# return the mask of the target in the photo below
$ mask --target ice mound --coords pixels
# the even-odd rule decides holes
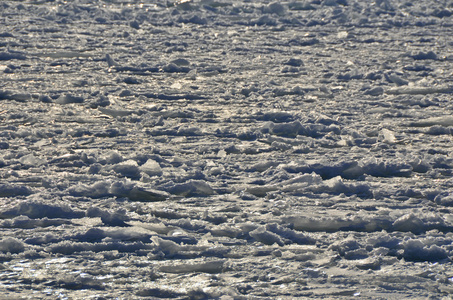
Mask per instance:
[[[140,170],[136,161],[132,160],[128,160],[119,163],[112,166],[112,169],[121,176],[136,179],[140,177]]]
[[[22,156],[19,160],[19,162],[27,166],[39,166],[43,165],[47,163],[47,161],[45,158],[37,157],[32,154],[27,154],[29,155]]]
[[[301,244],[314,244],[315,240],[299,232],[284,227],[274,223],[272,224],[268,224],[264,226],[260,226],[253,230],[249,232],[249,235],[257,241],[267,245],[277,244],[277,245],[281,246],[294,243]]]
[[[179,184],[175,184],[171,186],[166,188],[167,191],[172,194],[186,196],[184,197],[199,196],[207,196],[215,194],[214,190],[206,181],[200,180],[194,180],[192,179],[187,182]]]
[[[399,231],[403,231],[417,233],[423,232],[425,226],[424,222],[417,217],[413,214],[407,214],[402,216],[393,222],[392,226],[394,230]]]
[[[364,247],[358,243],[354,238],[354,237],[351,236],[346,239],[341,241],[338,241],[334,243],[330,246],[329,247],[330,250],[338,251],[340,255],[344,256],[350,252]]]
[[[140,166],[140,170],[150,176],[158,176],[162,175],[162,170],[158,162],[155,161],[151,159],[148,159],[144,164]]]
[[[269,245],[276,244],[280,246],[284,246],[284,243],[280,237],[276,234],[267,230],[264,226],[262,226],[250,232],[249,233],[250,236],[256,240],[264,244]]]
[[[25,201],[27,202],[22,202],[15,207],[1,211],[0,216],[2,218],[13,218],[19,216],[26,216],[33,219],[41,219],[46,218],[53,219],[66,218],[64,219],[81,218],[86,214],[82,211],[76,210],[71,208],[67,205],[62,203],[60,204],[55,204],[51,205],[35,201]]]
[[[402,244],[404,251],[403,256],[406,260],[413,261],[437,261],[445,259],[449,256],[447,252],[444,248],[442,248],[428,240],[409,239],[409,240],[403,242]]]
[[[0,240],[0,252],[7,253],[19,253],[24,251],[25,250],[25,246],[23,242],[15,238],[11,237],[7,237]]]
[[[373,193],[369,185],[365,183],[348,182],[339,176],[323,181],[321,176],[313,172],[310,174],[299,175],[291,179],[275,183],[260,185],[239,185],[238,188],[243,190],[247,193],[260,197],[262,197],[273,191],[282,191],[298,195],[308,192],[317,193],[343,194],[348,195],[357,195],[361,197],[368,198],[373,196]]]
[[[377,177],[391,177],[395,176],[400,177],[406,177],[411,175],[413,171],[423,173],[429,170],[432,164],[428,160],[412,157],[414,158],[409,157],[402,159],[385,159],[366,158],[359,160],[344,160],[340,159],[336,161],[331,161],[323,159],[309,163],[303,162],[294,162],[290,164],[282,164],[281,167],[287,171],[293,173],[315,173],[321,175],[323,179],[330,179],[339,176],[345,179],[356,179],[364,175],[369,175]]]
[[[4,184],[0,184],[0,197],[12,197],[23,196],[27,196],[33,193],[32,189],[26,186],[14,184],[6,183]]]
[[[71,222],[65,219],[50,219],[46,217],[41,219],[31,219],[27,216],[21,215],[14,218],[10,220],[5,220],[2,222],[0,222],[1,226],[5,228],[17,228],[30,229],[38,227],[42,227],[59,226],[65,224],[70,224]]]
[[[376,230],[382,229],[381,223],[387,228],[392,223],[385,218],[378,220],[378,222],[366,222],[363,218],[357,217],[350,218],[334,217],[314,218],[310,217],[298,216],[285,216],[282,221],[292,224],[296,230],[313,232],[320,231],[332,232],[340,230],[348,230],[355,229],[375,231]]]
[[[142,250],[148,250],[153,248],[153,246],[149,244],[145,244],[142,242],[121,242],[123,241],[115,242],[103,242],[95,243],[87,242],[83,242],[61,241],[63,242],[54,243],[44,249],[49,253],[57,253],[66,255],[70,255],[79,252],[91,251],[96,253],[101,252],[110,251],[127,252],[134,252]]]
[[[68,188],[68,194],[79,197],[84,197],[99,198],[112,196],[121,197],[126,197],[133,201],[141,201],[145,202],[152,201],[162,201],[168,198],[170,196],[165,192],[151,188],[147,185],[136,182],[133,182],[126,180],[119,181],[108,180],[104,181],[100,181],[90,185],[81,184]]]
[[[150,243],[151,234],[142,229],[137,227],[121,228],[110,229],[93,227],[89,229],[84,233],[78,234],[71,237],[71,239],[81,242],[102,242],[116,242],[120,241],[129,242],[134,242],[139,241],[145,243]]]
[[[90,207],[86,212],[86,216],[89,217],[100,217],[102,222],[106,225],[109,226],[120,226],[118,227],[129,226],[124,222],[129,220],[129,219],[126,214],[125,210],[119,210],[112,212],[106,211],[108,210],[103,210],[97,207]]]
[[[336,194],[357,195],[361,197],[368,198],[373,196],[370,186],[367,184],[355,183],[348,183],[343,180],[340,176],[338,176],[331,179],[325,181],[319,185],[310,187],[309,189],[315,192],[321,193],[324,192]]]
[[[327,125],[318,123],[310,124],[312,123],[303,124],[297,120],[292,122],[279,122],[281,123],[268,122],[261,128],[261,132],[268,133],[272,135],[290,138],[294,138],[300,135],[310,137],[317,138],[321,137],[330,132],[338,134],[340,129],[334,125]],[[274,118],[272,115],[266,118]]]
[[[453,195],[449,193],[448,194],[442,193],[440,193],[435,197],[434,202],[438,204],[439,205],[451,207],[453,206]]]

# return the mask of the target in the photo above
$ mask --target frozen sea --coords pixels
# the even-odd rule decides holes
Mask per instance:
[[[129,0],[89,1],[32,0],[0,2],[0,299],[451,299],[453,292],[453,103],[453,1],[349,0],[252,1],[248,0],[139,1]]]

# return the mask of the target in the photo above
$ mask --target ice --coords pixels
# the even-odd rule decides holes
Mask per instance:
[[[437,261],[445,259],[449,256],[446,250],[436,245],[426,245],[423,241],[415,239],[410,239],[402,243],[403,247],[404,247],[404,251],[403,255],[406,260],[413,261]]]
[[[53,234],[49,233],[47,233],[47,234],[39,236],[26,239],[25,242],[26,243],[30,245],[42,245],[51,243],[55,243],[61,241],[61,238]]]
[[[153,249],[151,245],[140,242],[121,242],[101,242],[97,243],[87,242],[80,242],[63,241],[52,244],[44,249],[46,252],[59,254],[70,255],[79,252],[91,251],[96,253],[101,252],[109,251],[128,252],[134,252],[142,250],[148,250]]]
[[[34,156],[33,154],[28,154],[30,155],[26,155],[20,158],[19,161],[20,162],[25,165],[30,166],[35,166],[35,167],[43,165],[47,163],[46,159]]]
[[[139,183],[135,183],[127,180],[121,181],[100,181],[90,185],[80,184],[69,188],[68,191],[71,195],[78,196],[83,196],[97,198],[105,197],[109,196],[126,197],[133,201],[160,201],[164,200],[168,197],[167,193],[152,188],[148,185]]]
[[[277,2],[273,2],[263,8],[263,12],[266,13],[281,15],[284,15],[285,13],[285,7],[281,4]]]
[[[410,86],[406,87],[392,88],[386,91],[387,94],[394,95],[401,95],[405,94],[414,95],[425,95],[443,93],[450,93],[453,91],[451,87],[435,87],[437,86],[429,87],[425,87]]]
[[[451,148],[453,130],[451,92],[452,59],[448,37],[452,35],[452,4],[447,1],[364,1],[354,0],[278,1],[206,0],[170,1],[7,1],[0,2],[0,15],[5,21],[0,32],[0,228],[0,284],[5,298],[132,298],[137,297],[198,299],[301,298],[442,298],[452,293],[453,163]]]
[[[381,132],[382,133],[384,142],[388,142],[386,143],[392,144],[396,143],[397,140],[393,131],[384,128]]]
[[[442,126],[446,127],[453,126],[453,117],[452,117],[448,115],[444,115],[446,116],[435,117],[429,118],[424,120],[413,122],[409,124],[410,126],[419,127],[429,127],[439,125],[437,126]]]
[[[184,294],[182,294],[175,291],[163,288],[146,288],[140,290],[136,292],[136,295],[140,297],[147,297],[166,298],[177,298]]]
[[[7,237],[0,240],[0,251],[4,253],[19,253],[24,251],[25,250],[25,246],[23,242],[15,238],[11,237]]]
[[[438,205],[449,206],[447,207],[453,206],[453,199],[452,195],[449,194],[447,195],[440,193],[434,199],[434,200]]]
[[[172,186],[167,188],[167,191],[172,194],[179,195],[187,197],[200,196],[207,196],[215,194],[215,192],[211,186],[205,181],[201,180],[192,180],[192,179],[187,182],[179,184],[176,184]]]
[[[26,186],[19,185],[6,183],[7,184],[0,184],[0,197],[10,197],[25,196],[29,195],[33,193],[32,189]]]
[[[79,184],[69,188],[68,191],[71,195],[78,196],[84,196],[96,198],[100,197],[104,197],[110,195],[109,190],[110,187],[112,183],[108,181],[100,181],[91,185]]]
[[[120,210],[113,212],[112,213],[101,209],[97,207],[90,207],[86,212],[86,216],[89,217],[100,217],[102,222],[106,225],[109,226],[129,226],[124,222],[129,220],[124,210]]]
[[[191,273],[195,272],[212,273],[220,273],[223,271],[225,262],[224,260],[213,260],[215,261],[198,262],[188,263],[176,265],[162,266],[159,269],[160,272],[171,273]]]
[[[149,243],[151,235],[142,229],[134,227],[136,228],[130,228],[107,230],[106,229],[94,228],[89,229],[86,233],[72,237],[82,242],[85,241],[102,241],[106,242],[127,241],[140,241],[144,243]]]
[[[280,237],[276,234],[267,230],[264,226],[261,226],[254,230],[249,232],[249,235],[257,241],[267,245],[277,244],[278,245],[283,247],[284,243]]]
[[[338,194],[342,193],[348,195],[356,194],[362,197],[372,197],[372,192],[367,184],[353,183],[345,183],[341,176],[337,176],[324,182],[321,184],[312,188],[313,191],[318,192],[328,192]]]
[[[26,56],[22,53],[16,52],[6,51],[4,52],[0,52],[0,61],[17,60],[25,60],[26,58]]]
[[[274,123],[272,122],[268,123],[264,129],[263,128],[264,132],[268,132],[274,135],[286,137],[296,137],[303,128],[300,122],[296,121],[297,122],[283,123]]]
[[[388,82],[398,84],[396,85],[401,86],[408,85],[409,82],[406,80],[402,78],[396,74],[390,73],[385,73],[384,75],[386,79]]]
[[[99,162],[102,164],[117,164],[123,161],[124,159],[122,155],[117,151],[113,150],[112,150],[102,154],[99,158]]]
[[[422,52],[420,52],[416,54],[411,55],[412,58],[416,60],[426,60],[428,59],[437,60],[438,58],[437,54],[432,51],[424,52],[420,51]]]
[[[70,224],[70,221],[63,219],[48,219],[47,217],[40,219],[30,219],[28,216],[22,215],[14,218],[10,220],[4,220],[1,226],[5,228],[18,228],[31,229],[39,227],[43,227],[58,226],[65,224]]]
[[[66,204],[62,203],[57,203],[60,201],[54,201],[54,204],[52,205],[36,201],[23,201],[14,207],[9,209],[5,209],[0,212],[0,216],[3,218],[13,218],[19,216],[26,216],[33,219],[52,218],[65,218],[69,219],[76,218],[82,218],[85,214],[84,212],[76,209],[73,209]]]
[[[266,230],[275,234],[281,237],[285,244],[295,243],[300,244],[313,244],[316,242],[313,238],[301,233],[277,224],[267,224],[266,226]]]
[[[378,160],[374,159],[365,160],[360,162],[360,166],[365,174],[369,174],[369,175],[378,177],[397,176],[409,176],[413,170],[412,166],[408,163],[402,162],[397,160],[383,161]]]
[[[418,233],[422,232],[424,227],[424,223],[418,218],[413,214],[407,214],[397,219],[392,225],[394,230],[401,231],[409,231],[414,233]]]
[[[114,165],[112,169],[121,176],[123,176],[131,178],[139,178],[140,176],[140,170],[136,161],[132,160],[127,160]]]

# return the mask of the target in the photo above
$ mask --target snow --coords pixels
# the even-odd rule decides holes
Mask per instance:
[[[452,1],[365,1],[351,0],[275,1],[209,0],[167,1],[75,1],[2,1],[0,33],[0,249],[0,291],[5,298],[150,298],[215,299],[337,298],[390,299],[448,298],[452,292],[453,166],[451,137],[453,133],[451,67]]]

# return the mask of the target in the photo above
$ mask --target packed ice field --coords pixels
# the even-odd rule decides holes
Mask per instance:
[[[453,1],[355,0],[259,1],[234,0],[168,1],[84,1],[1,1],[0,7],[0,299],[399,299],[450,299],[453,292],[453,155],[453,104]]]

